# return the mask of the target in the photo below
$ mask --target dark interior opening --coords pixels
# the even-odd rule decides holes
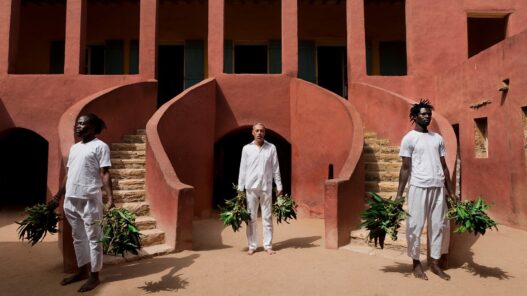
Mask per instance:
[[[346,47],[342,46],[319,46],[317,49],[318,81],[318,85],[327,89],[341,96],[345,97],[347,96],[346,91]]]
[[[235,73],[244,73],[263,74],[268,73],[267,68],[268,63],[267,60],[267,45],[236,45],[234,52],[234,69]]]
[[[184,45],[160,45],[158,49],[158,107],[162,105],[182,92],[184,88]]]
[[[237,184],[241,157],[241,153],[243,146],[253,141],[253,137],[251,133],[251,127],[244,127],[228,134],[216,142],[214,149],[215,156],[214,161],[214,184],[213,207],[224,206],[226,199],[231,199],[236,195],[236,191],[233,187],[233,184]],[[291,144],[281,136],[271,130],[267,129],[266,132],[265,140],[275,145],[277,150],[284,193],[291,194]],[[275,186],[273,181],[273,187]]]
[[[2,164],[2,170],[0,170],[0,187],[2,199],[0,197],[0,208],[20,208],[46,202],[47,190],[48,141],[31,131],[23,129],[11,129],[0,134],[0,161]]]
[[[505,39],[508,20],[508,16],[504,16],[502,17],[485,18],[483,17],[468,17],[467,23],[468,35],[468,56],[470,57],[475,55],[480,52]]]

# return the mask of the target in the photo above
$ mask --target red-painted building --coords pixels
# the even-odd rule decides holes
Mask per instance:
[[[527,229],[527,95],[527,14],[526,0],[477,1],[473,0],[79,0],[0,0],[0,157],[4,168],[0,173],[1,207],[25,205],[43,201],[57,191],[69,147],[74,142],[72,127],[78,114],[89,111],[99,114],[110,127],[100,137],[111,144],[138,129],[146,129],[146,200],[159,228],[166,233],[166,243],[177,249],[192,248],[192,219],[211,215],[235,178],[240,148],[249,139],[248,128],[255,122],[265,122],[270,140],[278,146],[286,188],[299,201],[301,216],[325,218],[327,247],[334,248],[348,242],[350,230],[357,227],[365,190],[363,149],[365,132],[372,132],[396,145],[411,127],[408,118],[409,102],[428,97],[436,107],[434,129],[443,133],[449,152],[447,159],[451,172],[456,172],[456,153],[459,160],[457,184],[463,199],[472,199],[481,194],[494,205],[490,212],[500,223]],[[63,245],[66,259],[71,255],[66,238]]]

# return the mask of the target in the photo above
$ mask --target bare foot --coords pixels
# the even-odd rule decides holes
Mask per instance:
[[[253,249],[249,249],[247,253],[249,255],[253,255],[255,252],[255,250]]]
[[[270,248],[265,250],[267,253],[267,254],[272,255],[276,253],[273,249]]]
[[[66,285],[83,280],[87,278],[88,278],[88,274],[87,274],[83,272],[80,272],[65,278],[59,283],[62,285]]]
[[[416,278],[424,280],[428,280],[428,278],[422,267],[422,266],[419,260],[413,260],[413,273]]]
[[[89,291],[93,289],[97,286],[99,285],[100,281],[98,277],[99,276],[90,276],[86,282],[79,288],[78,292],[85,292]]]
[[[438,265],[436,262],[432,262],[434,263],[429,264],[430,269],[433,273],[437,275],[441,278],[448,281],[451,278],[450,275],[446,274]]]

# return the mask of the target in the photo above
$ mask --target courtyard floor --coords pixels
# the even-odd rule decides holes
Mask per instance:
[[[274,247],[278,252],[271,256],[260,250],[252,256],[246,255],[245,229],[237,233],[223,226],[218,220],[197,220],[194,224],[194,250],[180,252],[154,258],[104,267],[101,273],[102,285],[85,295],[291,295],[525,295],[527,288],[527,232],[502,226],[478,239],[468,237],[463,244],[458,244],[450,259],[451,266],[447,271],[453,278],[447,282],[428,272],[429,281],[416,280],[412,275],[410,260],[404,256],[391,256],[389,250],[384,254],[371,255],[350,251],[348,247],[329,251],[323,247],[324,237],[323,220],[305,219],[275,226]],[[33,247],[18,240],[15,221],[23,218],[23,213],[0,211],[0,295],[80,295],[76,291],[82,283],[75,283],[69,286],[60,286],[59,282],[65,275],[62,271],[62,262],[56,235],[49,236],[42,242]]]

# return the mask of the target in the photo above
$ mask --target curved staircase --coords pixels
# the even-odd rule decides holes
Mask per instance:
[[[165,244],[165,233],[156,228],[156,221],[154,217],[149,216],[149,205],[146,199],[145,173],[146,151],[146,137],[145,130],[138,130],[136,134],[123,136],[121,143],[113,143],[110,145],[112,166],[110,170],[112,182],[114,201],[116,207],[122,207],[136,214],[136,222],[142,235],[141,238],[142,247],[138,255],[128,254],[124,257],[118,257],[105,255],[104,263],[109,264],[145,258],[168,253],[174,250],[169,245]]]

